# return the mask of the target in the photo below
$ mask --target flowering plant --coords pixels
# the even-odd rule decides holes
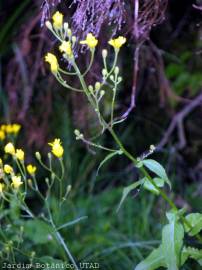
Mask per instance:
[[[44,60],[49,63],[51,71],[60,84],[70,90],[83,93],[87,98],[90,105],[94,111],[101,127],[101,135],[106,131],[110,133],[116,145],[115,149],[109,148],[104,145],[100,145],[95,141],[86,139],[83,134],[76,128],[75,133],[76,139],[84,142],[93,147],[101,149],[109,153],[100,165],[99,169],[103,164],[116,155],[124,156],[139,170],[140,180],[123,189],[123,195],[118,208],[119,209],[128,195],[131,191],[140,187],[160,196],[167,202],[171,209],[166,215],[169,223],[163,227],[162,234],[162,241],[158,248],[153,251],[149,256],[135,267],[135,270],[148,270],[157,269],[162,266],[170,270],[178,269],[185,263],[188,258],[192,258],[202,265],[202,251],[192,246],[187,246],[185,240],[185,235],[195,237],[199,243],[202,243],[201,237],[199,234],[202,229],[202,214],[196,213],[186,214],[186,209],[178,209],[174,202],[163,189],[167,186],[171,189],[172,185],[162,165],[155,160],[148,158],[155,150],[155,146],[150,146],[148,153],[141,157],[136,158],[128,151],[120,140],[115,131],[115,126],[123,121],[125,118],[114,117],[116,105],[115,105],[118,88],[122,80],[119,67],[117,65],[117,61],[120,49],[126,42],[126,38],[121,36],[117,38],[110,40],[109,43],[114,49],[114,59],[113,64],[109,67],[108,60],[108,50],[103,49],[102,53],[103,65],[101,81],[97,81],[94,85],[88,85],[85,78],[92,66],[95,54],[95,50],[99,42],[92,33],[88,33],[86,39],[79,42],[80,44],[85,45],[90,50],[91,58],[89,65],[83,73],[78,66],[74,53],[74,48],[77,41],[76,37],[72,35],[72,32],[68,24],[62,20],[63,16],[57,12],[53,17],[53,24],[49,21],[45,24],[61,44],[59,49],[62,53],[63,58],[71,68],[71,71],[62,70],[55,55],[48,53]],[[81,87],[80,89],[75,88],[64,79],[63,76],[77,76]],[[109,117],[105,117],[102,111],[102,106],[106,96],[110,96],[110,110]],[[58,15],[60,27],[55,26],[55,20],[56,14]]]

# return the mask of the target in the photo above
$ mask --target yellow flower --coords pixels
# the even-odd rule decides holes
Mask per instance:
[[[7,153],[13,155],[15,154],[15,149],[14,145],[10,142],[7,144],[6,145],[4,148],[5,153]]]
[[[24,161],[24,151],[21,149],[16,149],[16,155],[15,153],[16,158],[20,160],[20,161]]]
[[[2,124],[0,128],[3,132],[4,131],[6,130],[6,125],[4,124],[3,125]]]
[[[20,131],[21,127],[21,125],[19,124],[13,124],[12,126],[12,130],[14,134],[16,134]]]
[[[6,186],[2,183],[0,183],[0,194],[4,193],[3,192],[4,186]]]
[[[34,175],[36,171],[37,168],[31,164],[27,165],[27,170],[30,175]]]
[[[65,53],[66,54],[70,57],[74,56],[73,55],[71,45],[72,44],[68,41],[63,41],[59,48],[60,51]]]
[[[122,46],[123,45],[126,43],[126,38],[122,36],[119,36],[119,37],[115,39],[111,39],[109,42],[110,45],[114,47],[114,49],[120,49]]]
[[[4,140],[5,138],[5,132],[2,130],[0,130],[0,140]]]
[[[53,24],[55,28],[61,28],[63,24],[63,14],[58,11],[52,16],[53,22]]]
[[[13,176],[12,179],[12,186],[16,189],[18,189],[23,183],[21,180],[21,176]]]
[[[55,55],[51,53],[47,53],[47,55],[45,57],[45,61],[49,63],[51,68],[51,70],[53,73],[57,73],[58,71],[59,66],[58,63],[57,59]]]
[[[11,124],[7,124],[9,125],[6,125],[5,129],[8,134],[9,132],[9,134],[13,132],[13,126]]]
[[[98,43],[98,41],[92,33],[88,33],[90,34],[87,34],[87,36],[85,40],[81,41],[80,40],[80,44],[84,44],[88,45],[89,48],[92,49],[96,47]]]
[[[56,139],[51,143],[48,144],[52,147],[52,152],[56,157],[61,158],[63,156],[64,150],[61,144],[61,143],[60,139]]]
[[[4,171],[6,174],[10,174],[13,173],[13,169],[10,165],[6,164],[4,166]]]

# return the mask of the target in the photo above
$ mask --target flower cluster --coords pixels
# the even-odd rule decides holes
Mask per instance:
[[[8,194],[9,193],[11,189],[12,190],[18,191],[21,186],[26,186],[31,180],[27,179],[27,175],[29,175],[35,179],[35,174],[37,170],[37,167],[32,164],[29,164],[25,165],[25,153],[22,149],[18,148],[16,149],[13,143],[10,141],[4,146],[4,150],[6,162],[4,164],[4,162],[0,157],[0,197],[4,197],[5,196],[3,191],[6,190]],[[51,146],[51,151],[54,156],[60,159],[62,159],[64,152],[60,139],[56,139],[52,142],[48,144]],[[16,123],[16,126],[14,125],[10,127],[9,126],[9,131],[11,130],[10,128],[12,127],[12,132],[17,133],[19,130],[19,125],[18,127]],[[9,159],[9,155],[12,159],[13,163],[13,165],[11,165],[7,163],[7,159]],[[39,152],[37,156],[40,156]],[[5,127],[8,128],[7,126]]]
[[[21,125],[20,125],[16,123],[12,124],[2,124],[0,127],[0,140],[4,140],[5,139],[7,135],[17,135],[19,132],[21,128]]]
[[[72,31],[69,27],[68,23],[64,22],[63,19],[64,18],[63,14],[58,11],[52,16],[52,23],[49,21],[45,22],[47,27],[57,38],[60,41],[59,50],[63,55],[64,59],[68,60],[71,63],[75,61],[74,56],[74,52],[73,54],[75,44],[77,40],[77,38],[76,37],[72,35]],[[61,83],[61,79],[62,80],[60,75],[59,72],[62,71],[59,66],[57,58],[53,53],[48,52],[45,57],[45,62],[49,63],[51,71]],[[85,39],[80,41],[79,40],[79,44],[87,46],[90,50],[93,55],[95,49],[98,44],[98,40],[92,33],[88,33]],[[110,40],[109,43],[114,49],[116,51],[118,51],[126,42],[126,38],[121,36],[118,37]]]

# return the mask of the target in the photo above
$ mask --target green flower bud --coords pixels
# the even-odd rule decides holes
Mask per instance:
[[[95,90],[99,90],[101,86],[101,83],[100,82],[96,82],[95,85]]]
[[[38,152],[37,153],[36,151],[35,156],[38,160],[41,160],[41,154]]]

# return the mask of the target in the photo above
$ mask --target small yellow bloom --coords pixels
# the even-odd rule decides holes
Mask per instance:
[[[2,130],[0,130],[0,140],[4,140],[6,136],[5,137],[5,132]]]
[[[2,183],[0,183],[0,194],[4,193],[3,192],[4,186],[6,186]]]
[[[10,165],[6,164],[4,166],[4,171],[6,174],[10,174],[13,173],[13,169]]]
[[[37,168],[31,164],[27,165],[27,170],[30,175],[34,175],[36,171]]]
[[[16,189],[18,189],[23,183],[21,180],[21,176],[13,176],[12,179],[12,186]]]
[[[6,125],[4,124],[3,125],[2,124],[0,128],[3,132],[4,131],[6,130]]]
[[[9,125],[6,125],[5,129],[8,134],[13,133],[13,126],[11,124],[7,124]]]
[[[73,55],[71,45],[72,44],[68,41],[63,41],[59,48],[60,51],[65,53],[66,54],[70,57],[74,56]]]
[[[19,124],[13,124],[12,127],[12,131],[15,135],[16,134],[20,131],[21,127],[21,125]]]
[[[119,36],[119,37],[115,39],[111,39],[108,43],[112,46],[115,48],[113,49],[120,49],[126,42],[126,38],[122,36]]]
[[[87,34],[87,36],[85,40],[81,41],[80,40],[80,44],[83,44],[88,45],[89,48],[92,49],[96,47],[98,43],[98,41],[92,33],[88,33],[90,34]]]
[[[51,70],[53,73],[57,73],[58,71],[59,66],[58,63],[57,59],[55,55],[51,53],[47,53],[47,55],[45,57],[45,61],[49,63],[51,68]]]
[[[10,142],[7,144],[6,145],[4,148],[5,153],[7,153],[13,155],[15,154],[15,149],[14,145]]]
[[[63,24],[63,19],[64,15],[58,11],[52,16],[53,22],[53,26],[56,28],[61,28]]]
[[[63,156],[64,150],[61,144],[61,143],[60,139],[56,139],[51,143],[48,144],[52,147],[52,152],[56,157],[61,158]]]
[[[16,154],[15,155],[18,160],[23,161],[24,161],[24,151],[21,149],[16,149]]]

